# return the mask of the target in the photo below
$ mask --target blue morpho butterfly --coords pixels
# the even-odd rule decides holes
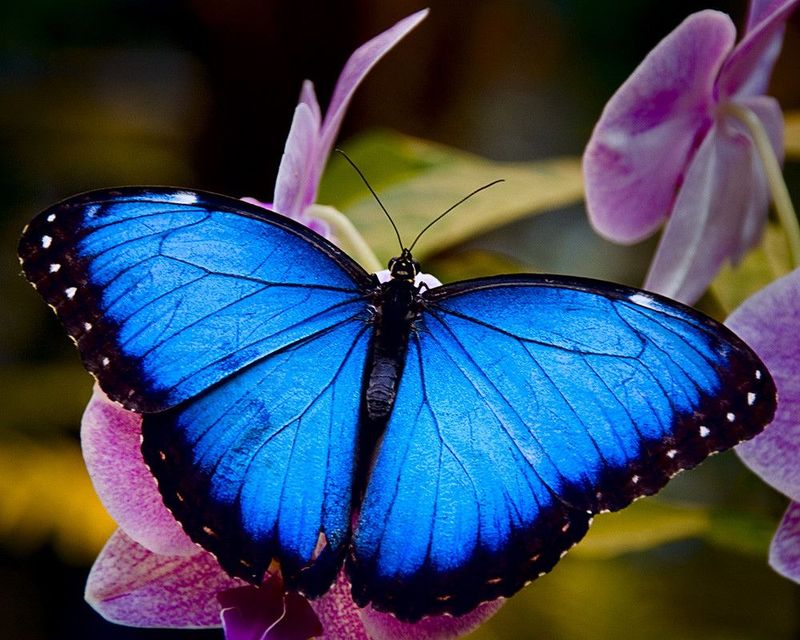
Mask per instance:
[[[683,305],[643,291],[598,281],[549,275],[509,275],[464,281],[428,289],[414,284],[418,266],[407,249],[389,263],[392,279],[382,284],[332,243],[288,218],[232,198],[180,189],[134,187],[93,192],[71,198],[44,211],[26,228],[18,249],[26,276],[55,310],[75,341],[85,364],[111,399],[143,415],[143,452],[169,508],[194,540],[215,555],[228,573],[259,585],[274,558],[279,561],[286,585],[312,597],[326,592],[344,562],[356,601],[413,621],[430,614],[463,614],[484,601],[510,595],[551,568],[586,532],[594,513],[621,509],[638,497],[658,491],[675,473],[760,432],[773,416],[777,397],[773,381],[759,358],[724,326]]]

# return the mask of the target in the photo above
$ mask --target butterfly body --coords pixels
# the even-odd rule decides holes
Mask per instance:
[[[45,211],[25,230],[19,249],[24,272],[55,310],[78,345],[83,361],[112,399],[143,415],[143,456],[157,479],[165,503],[195,541],[213,553],[227,572],[259,585],[272,561],[278,559],[286,584],[313,597],[325,592],[344,562],[357,601],[411,620],[440,613],[461,614],[490,599],[511,594],[552,567],[586,533],[593,513],[622,508],[638,497],[656,492],[677,472],[760,432],[775,411],[775,387],[760,359],[725,327],[680,304],[635,289],[578,278],[524,275],[477,279],[428,289],[413,283],[419,269],[407,250],[389,264],[392,278],[382,284],[324,238],[278,214],[214,194],[161,188],[128,188],[76,196]]]
[[[419,269],[408,251],[404,250],[401,256],[392,260],[389,265],[390,279],[377,286],[372,307],[374,329],[367,383],[365,389],[365,407],[368,420],[379,427],[390,415],[394,402],[406,355],[409,334],[421,308],[420,289],[414,282]]]

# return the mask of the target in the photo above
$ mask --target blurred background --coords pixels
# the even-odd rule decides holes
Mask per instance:
[[[0,432],[0,636],[22,640],[49,638],[221,638],[221,631],[130,630],[106,623],[82,601],[87,569],[113,527],[92,492],[78,450],[78,426],[92,384],[57,321],[21,276],[15,249],[21,229],[38,210],[75,193],[102,187],[133,184],[170,184],[270,200],[277,168],[302,80],[312,78],[324,109],[342,64],[357,46],[425,4],[404,0],[303,3],[292,0],[8,0],[0,5]],[[380,63],[357,92],[339,140],[355,154],[374,131],[395,130],[503,163],[579,157],[606,100],[656,42],[691,12],[710,7],[725,10],[741,25],[747,8],[744,1],[572,0],[431,1],[430,17]],[[660,497],[637,504],[628,520],[614,514],[586,551],[570,554],[553,573],[522,591],[475,638],[771,638],[800,638],[800,590],[765,566],[766,547],[786,502],[748,473],[729,452],[678,478]],[[589,230],[581,202],[528,219],[519,215],[515,221],[432,257],[456,277],[477,271],[462,256],[492,254],[487,273],[500,262],[524,269],[579,274],[639,284],[655,243],[622,249],[601,241]],[[787,110],[800,108],[800,21],[794,16],[770,90]],[[684,534],[642,540],[636,519],[651,526],[662,517],[665,531],[685,525]],[[795,203],[799,202],[800,169],[791,161],[785,168]],[[362,168],[367,175],[382,171],[375,158],[364,153]],[[714,522],[713,535],[698,525],[698,516]],[[322,192],[336,194],[330,176]]]

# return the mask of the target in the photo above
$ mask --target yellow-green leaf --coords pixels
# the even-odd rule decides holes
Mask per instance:
[[[461,249],[439,254],[425,261],[425,270],[432,274],[444,283],[472,278],[511,273],[518,273],[529,272],[534,270],[530,265],[526,265],[507,256],[496,252],[478,249]]]
[[[712,522],[707,508],[699,506],[680,505],[654,500],[645,500],[637,502],[620,512],[600,515],[595,520],[586,537],[571,553],[579,556],[603,558],[607,558],[634,551],[640,551],[671,542],[706,535]]]
[[[395,133],[379,132],[359,138],[348,145],[348,153],[363,171],[399,227],[405,243],[410,244],[416,235],[433,219],[476,188],[498,179],[506,181],[470,199],[436,225],[435,229],[423,236],[414,250],[415,257],[422,259],[517,219],[579,202],[584,197],[579,158],[561,158],[529,163],[506,163],[492,162],[467,153]],[[332,204],[349,217],[383,262],[398,253],[398,244],[390,225],[354,171],[340,158],[334,157],[324,179],[318,200],[323,204]]]
[[[784,233],[780,226],[769,222],[759,245],[747,254],[740,264],[734,266],[728,265],[724,267],[711,285],[710,291],[727,316],[746,299],[775,280],[791,271],[791,262]]]

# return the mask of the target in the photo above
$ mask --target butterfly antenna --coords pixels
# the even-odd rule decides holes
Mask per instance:
[[[438,216],[422,229],[410,246],[408,250],[412,251],[415,245],[426,231],[457,207],[480,192],[504,181],[504,179],[498,179],[478,188],[454,204],[441,214]]]
[[[400,246],[401,252],[405,249],[398,229],[390,215],[371,186],[362,172],[354,162],[343,150],[336,148],[335,151],[341,155],[353,168],[357,173],[375,199],[389,220],[394,230]]]

